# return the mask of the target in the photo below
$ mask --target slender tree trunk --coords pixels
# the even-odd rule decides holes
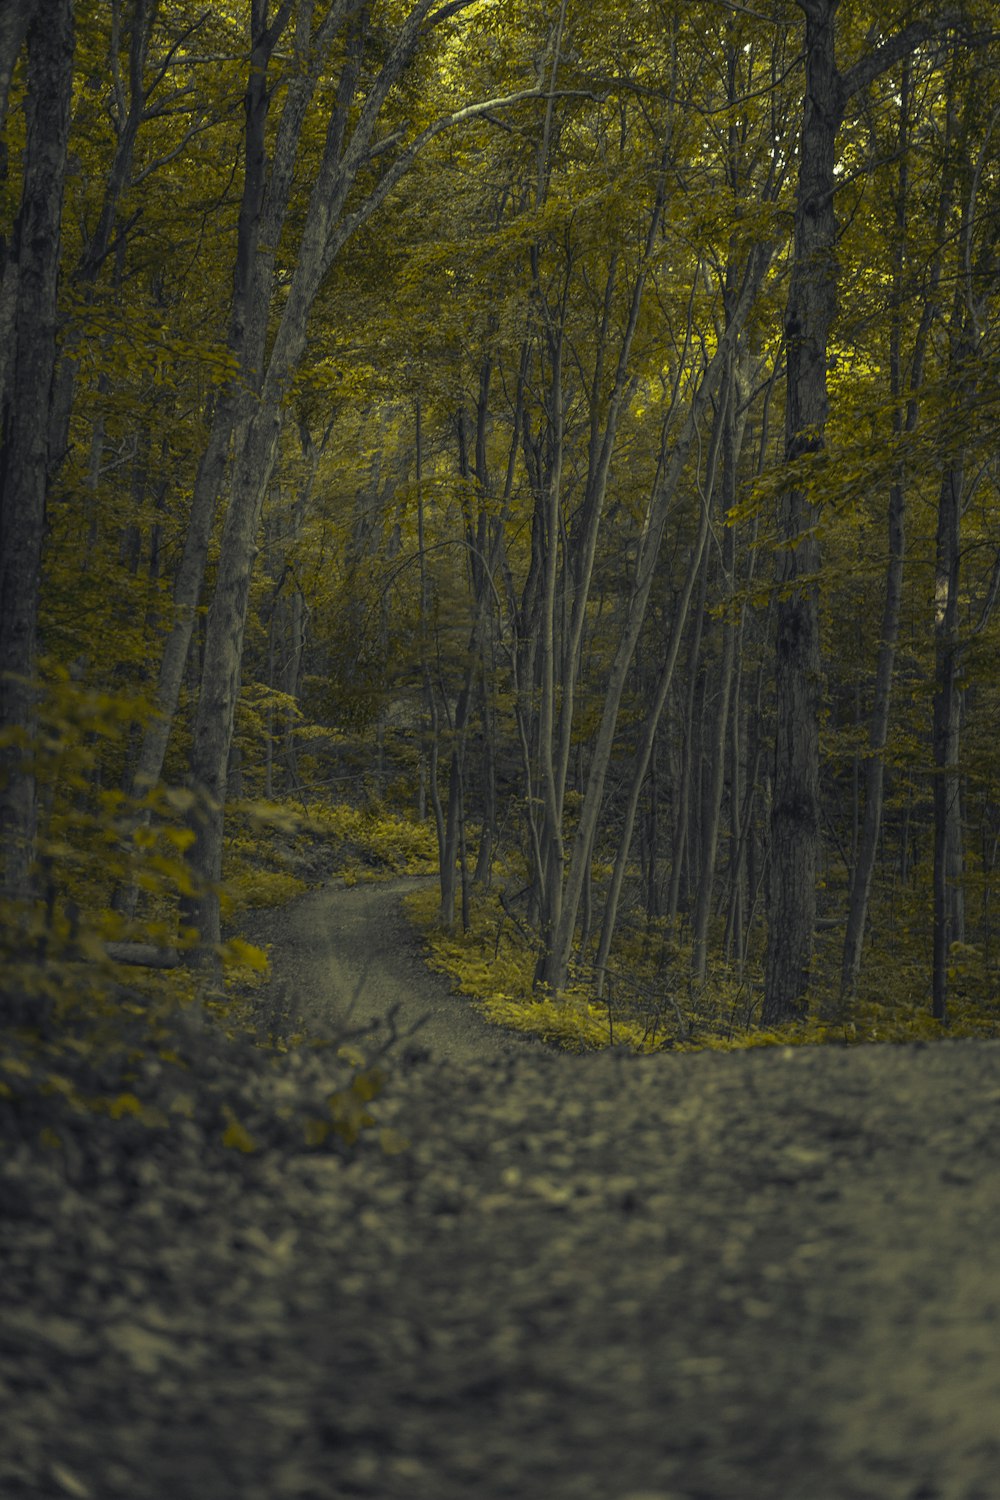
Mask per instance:
[[[556,611],[561,537],[561,513],[563,438],[562,346],[560,337],[553,350],[550,420],[553,454],[544,510],[544,557],[542,625],[539,641],[540,695],[538,738],[540,769],[539,781],[543,799],[542,850],[544,859],[542,891],[543,941],[547,948],[560,919],[565,865],[562,780],[557,774],[557,688],[567,689],[567,674],[560,672],[557,663]],[[544,977],[540,966],[538,978]]]
[[[22,194],[6,275],[16,277],[12,349],[0,412],[0,731],[31,731],[35,714],[35,685],[40,573],[49,469],[48,418],[56,356],[57,291],[74,56],[74,20],[72,0],[39,0],[28,33],[27,129]],[[33,772],[16,745],[7,745],[0,757],[0,881],[4,895],[29,895],[36,834],[36,788]]]
[[[140,796],[155,785],[161,775],[187,663],[203,581],[218,496],[224,481],[235,418],[233,403],[224,397],[216,408],[208,440],[197,470],[181,559],[173,589],[173,621],[162,650],[154,701],[154,713],[147,727],[133,777],[133,789]]]
[[[806,1015],[813,957],[819,842],[819,716],[822,690],[819,636],[819,546],[816,533],[819,511],[793,468],[791,481],[782,499],[779,532],[784,551],[780,566],[775,665],[776,721],[770,863],[769,926],[762,1022],[768,1026]],[[955,24],[949,15],[910,22],[866,54],[843,76],[837,67],[835,18],[840,0],[796,0],[806,19],[805,54],[806,82],[795,215],[794,255],[785,321],[787,374],[785,456],[789,465],[798,465],[823,449],[828,408],[827,365],[829,334],[837,303],[835,189],[836,140],[848,101],[924,42]]]
[[[934,807],[932,1011],[936,1020],[947,1022],[948,967],[951,944],[957,940],[951,887],[956,870],[960,867],[962,846],[959,779],[961,646],[958,637],[960,534],[963,481],[963,469],[960,462],[948,468],[941,485],[936,542],[935,687],[933,715]]]
[[[728,726],[736,658],[736,622],[733,618],[736,564],[734,526],[725,522],[737,499],[737,468],[740,444],[737,422],[737,401],[736,360],[735,353],[728,374],[723,429],[721,483],[721,510],[724,529],[722,562],[726,581],[727,609],[723,624],[723,642],[716,694],[718,706],[711,728],[710,756],[706,790],[701,865],[693,926],[692,978],[697,982],[703,981],[707,971],[707,942],[715,885],[715,874],[728,745]]]
[[[321,461],[335,423],[331,418],[318,444],[305,423],[300,424],[299,435],[301,450],[306,467],[304,479],[290,508],[285,553],[285,562],[291,587],[281,595],[284,650],[280,665],[279,679],[281,690],[294,705],[285,711],[282,749],[283,783],[285,790],[301,794],[297,760],[296,722],[308,614],[302,589],[295,566],[295,549],[300,540],[306,514]]]
[[[594,842],[622,696],[647,607],[668,510],[701,423],[711,402],[715,399],[726,366],[770,260],[771,247],[756,247],[750,254],[730,325],[726,328],[695,392],[683,427],[658,478],[645,521],[625,627],[616,650],[608,680],[600,724],[594,741],[587,781],[571,855],[561,912],[545,957],[544,980],[556,994],[564,987],[589,856]]]
[[[420,597],[419,637],[420,643],[422,684],[426,717],[424,729],[423,763],[426,767],[427,788],[433,813],[438,851],[441,919],[443,923],[450,908],[451,915],[445,925],[450,926],[454,916],[454,869],[449,874],[445,857],[446,843],[446,827],[438,780],[440,733],[440,718],[430,666],[429,622],[431,601],[430,584],[426,561],[425,517],[423,491],[423,439],[422,408],[418,399],[415,406],[415,444],[417,532]]]
[[[464,506],[469,581],[473,617],[466,648],[466,668],[455,706],[445,851],[441,866],[452,870],[458,856],[462,882],[463,931],[469,928],[469,884],[467,866],[465,777],[468,733],[478,680],[482,688],[484,729],[489,737],[489,721],[483,654],[485,629],[492,607],[492,575],[500,556],[500,537],[511,493],[505,495],[500,528],[491,536],[486,499],[489,490],[486,445],[491,363],[488,357],[481,365],[474,450],[474,463],[471,467],[464,409],[458,414],[459,475],[468,484],[474,473],[480,501],[475,516],[469,503]],[[485,854],[485,870],[488,874],[494,809],[486,807],[479,858]],[[447,923],[442,911],[442,924],[450,926],[454,919],[454,894],[452,890]],[[485,790],[488,801],[493,792],[489,784]],[[492,757],[492,745],[487,746],[487,754]],[[488,764],[487,782],[493,767]]]
[[[473,880],[474,885],[482,887],[488,886],[491,875],[493,855],[497,834],[496,748],[495,731],[485,676],[480,679],[479,692],[483,739],[482,816],[482,828]]]
[[[668,897],[667,920],[672,934],[677,932],[684,870],[689,867],[689,846],[691,835],[694,772],[695,706],[699,675],[699,665],[707,595],[709,559],[703,548],[699,572],[699,597],[692,625],[688,648],[683,708],[683,731],[680,771],[677,784],[677,799],[671,853],[671,869]]]
[[[272,56],[289,19],[287,12],[269,27],[258,3],[253,6],[250,67],[245,91],[245,171],[241,197],[227,343],[239,370],[213,402],[206,442],[197,468],[182,555],[173,589],[173,619],[161,655],[152,716],[146,728],[133,779],[134,791],[141,796],[160,779],[175,717],[203,587],[213,526],[226,475],[234,433],[239,430],[246,441],[253,392],[260,391],[277,241],[290,199],[296,153],[306,108],[315,86],[315,73],[302,58],[300,72],[287,94],[268,166],[265,138],[273,90],[268,71]],[[121,893],[120,906],[134,909],[135,890]]]
[[[160,0],[133,0],[128,23],[128,46],[127,91],[121,76],[116,81],[109,113],[115,134],[114,152],[104,182],[100,207],[87,233],[69,278],[77,295],[86,303],[92,302],[98,276],[114,245],[121,201],[131,181],[136,144],[142,124],[155,116],[145,87],[150,41]],[[50,453],[52,461],[60,462],[67,450],[82,340],[81,329],[69,323],[56,372],[49,415]],[[125,240],[123,235],[117,242],[118,266],[116,279],[120,283],[124,264]],[[121,39],[116,25],[111,28],[108,47],[115,48]]]
[[[743,674],[741,664],[743,644],[743,623],[742,619],[738,631],[736,654],[737,666],[733,677],[732,700],[729,716],[728,752],[729,756],[729,893],[724,941],[724,959],[727,964],[735,957],[738,977],[741,981],[745,954],[744,944],[745,892],[745,853],[743,835],[743,770],[741,716]]]
[[[631,847],[636,813],[663,713],[671,688],[680,647],[686,626],[696,581],[704,578],[705,549],[710,527],[710,512],[707,500],[703,500],[699,521],[699,529],[688,560],[684,583],[672,623],[668,649],[643,726],[634,761],[631,783],[609,889],[605,904],[595,966],[597,997],[602,997],[607,964],[616,925],[619,901]],[[710,495],[721,443],[723,412],[719,409],[709,450],[705,495]],[[704,599],[699,600],[699,614],[694,633],[699,639]]]
[[[184,917],[201,935],[203,947],[216,941],[219,928],[218,889],[221,866],[225,775],[238,690],[249,590],[264,495],[276,460],[282,412],[306,346],[309,319],[317,295],[344,244],[368,220],[412,164],[422,144],[456,120],[446,115],[384,167],[373,190],[348,214],[346,205],[359,174],[371,159],[374,135],[387,97],[407,71],[425,33],[468,7],[472,0],[459,0],[434,10],[434,0],[415,0],[390,43],[359,108],[356,97],[363,66],[369,55],[371,7],[364,3],[352,10],[334,3],[321,26],[323,49],[313,48],[317,70],[339,24],[346,23],[345,52],[323,148],[299,237],[294,268],[246,434],[235,461],[233,495],[223,529],[216,587],[207,622],[204,666],[191,746],[191,781],[198,799],[190,820],[195,839],[188,856],[198,879],[199,894],[183,903]],[[278,243],[260,234],[258,251],[274,256]],[[263,307],[269,306],[272,277],[268,274]]]
[[[646,914],[648,922],[656,921],[661,916],[661,896],[659,878],[660,818],[660,794],[658,760],[658,749],[660,728],[659,724],[651,740],[648,771],[648,794],[649,798],[646,825],[647,855],[647,872],[645,902]]]
[[[906,467],[900,463],[890,488],[888,515],[888,559],[872,710],[868,730],[868,755],[864,764],[864,803],[857,858],[853,872],[842,961],[840,995],[842,1005],[849,1005],[856,994],[871,890],[882,825],[885,772],[885,756],[902,602],[906,537]],[[901,406],[904,388],[901,352],[909,203],[909,164],[908,159],[911,71],[908,59],[904,65],[900,101],[900,158],[895,223],[896,248],[895,289],[890,332],[890,386],[895,403],[893,422],[896,439],[915,430],[919,412],[918,393],[922,384],[927,345],[936,308],[935,301],[941,275],[941,249],[937,253],[930,277],[930,284],[914,346],[905,416]],[[941,189],[935,241],[941,247],[953,197],[953,183],[949,172]]]
[[[265,491],[273,469],[280,427],[277,404],[268,403],[251,425],[243,451],[236,460],[234,494],[224,525],[215,591],[206,624],[205,651],[191,745],[192,784],[198,801],[190,823],[196,837],[188,857],[201,882],[199,893],[184,904],[186,924],[197,929],[206,945],[219,943],[218,889],[221,877],[223,811],[226,799],[226,777],[240,681],[242,650],[256,537]]]
[[[948,973],[951,944],[964,941],[964,844],[962,820],[962,791],[959,760],[962,706],[962,660],[969,641],[962,641],[960,627],[961,538],[967,452],[961,428],[944,469],[939,494],[936,536],[934,637],[935,641],[935,686],[932,729],[934,774],[932,1014],[942,1024],[948,1021]],[[978,365],[986,300],[994,289],[999,234],[995,222],[986,229],[975,255],[977,179],[981,157],[964,202],[958,250],[959,275],[951,313],[949,360],[956,412],[969,412],[975,405],[980,377]],[[973,634],[983,630],[994,607],[1000,582],[999,561]],[[975,107],[974,95],[969,97],[965,114],[964,146]]]
[[[264,796],[269,802],[273,797],[274,733],[274,705],[273,694],[276,688],[276,636],[279,601],[276,597],[272,602],[269,613],[267,635],[267,676],[268,698],[265,712],[264,735]]]
[[[727,735],[734,669],[735,631],[732,621],[727,620],[724,625],[723,644],[716,697],[718,709],[711,726],[710,755],[708,761],[704,824],[701,841],[702,854],[693,924],[692,978],[697,982],[703,981],[707,973],[708,933],[715,888],[715,876],[728,744]]]

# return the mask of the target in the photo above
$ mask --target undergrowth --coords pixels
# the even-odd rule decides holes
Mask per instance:
[[[224,908],[230,920],[249,908],[282,906],[313,885],[339,876],[347,885],[399,875],[431,874],[436,868],[437,848],[433,829],[371,800],[361,806],[344,803],[315,802],[306,809],[287,803],[244,802],[230,807],[224,863]]]
[[[403,1138],[379,1128],[374,1103],[385,1082],[378,1055],[365,1058],[341,1039],[310,1040],[298,1035],[268,990],[267,953],[232,933],[215,951],[216,968],[187,968],[183,953],[196,936],[177,926],[177,897],[190,891],[183,820],[191,794],[160,787],[145,800],[148,822],[135,824],[135,807],[117,799],[82,818],[72,806],[58,831],[62,845],[49,832],[40,847],[53,875],[42,900],[0,903],[0,1136],[35,1150],[62,1154],[68,1173],[80,1178],[100,1157],[139,1156],[197,1132],[207,1147],[249,1155],[271,1148],[344,1152],[370,1137],[386,1152],[403,1149]],[[284,806],[248,802],[238,806],[228,828],[222,901],[229,924],[250,906],[283,904],[334,869],[390,873],[427,867],[427,834],[391,813],[323,807],[306,817]],[[110,904],[116,882],[132,878],[141,891],[135,916],[123,917]],[[123,962],[115,947],[150,949],[165,967]]]
[[[497,895],[480,893],[472,904],[469,930],[446,931],[439,925],[437,891],[426,888],[407,897],[408,912],[422,933],[428,965],[448,976],[459,992],[469,996],[485,1019],[575,1052],[622,1046],[640,1054],[665,1050],[736,1050],[765,1046],[925,1041],[949,1037],[994,1037],[1000,1035],[997,1006],[972,993],[955,993],[947,1028],[931,1016],[925,972],[895,964],[881,976],[872,974],[850,1010],[841,1009],[831,984],[816,984],[806,1018],[768,1029],[760,1025],[761,975],[749,966],[742,976],[723,971],[698,986],[689,982],[690,950],[646,926],[623,934],[599,1001],[592,970],[581,964],[571,971],[571,982],[559,997],[538,993],[533,984],[539,946],[528,929],[516,921]]]

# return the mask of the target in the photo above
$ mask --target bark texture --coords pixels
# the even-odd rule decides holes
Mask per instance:
[[[834,175],[836,137],[844,112],[845,93],[835,56],[835,0],[814,0],[801,4],[806,16],[806,80],[795,218],[794,258],[785,319],[787,371],[785,456],[793,477],[781,501],[779,524],[778,594],[775,666],[776,722],[771,839],[769,925],[763,1021],[770,1025],[804,1013],[813,955],[819,828],[818,752],[822,687],[819,634],[817,508],[807,493],[802,464],[823,448],[828,405],[827,345],[836,306]]]
[[[16,277],[12,350],[3,394],[0,460],[0,734],[31,731],[34,715],[39,590],[48,472],[48,414],[56,355],[56,316],[62,204],[66,165],[74,48],[74,22],[72,0],[40,0],[28,33],[28,123],[22,196],[6,275]],[[0,765],[0,855],[4,892],[13,895],[28,895],[36,827],[36,788],[30,765],[23,761],[17,746],[7,744]]]

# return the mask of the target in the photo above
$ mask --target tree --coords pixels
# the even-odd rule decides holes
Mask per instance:
[[[367,79],[363,74],[373,61],[372,17],[367,4],[354,11],[339,3],[331,4],[313,39],[309,34],[311,5],[299,11],[298,47],[311,56],[310,75],[315,83],[335,36],[340,38],[344,52],[321,153],[289,271],[289,283],[269,349],[255,385],[255,401],[235,454],[231,498],[224,521],[216,585],[208,615],[202,672],[192,740],[191,777],[199,801],[192,819],[192,862],[200,880],[200,893],[189,901],[185,916],[209,945],[219,938],[218,900],[227,764],[232,736],[251,573],[264,496],[275,463],[284,405],[306,347],[309,319],[316,297],[345,243],[373,216],[431,139],[455,124],[498,109],[506,100],[483,101],[442,115],[400,147],[397,135],[375,136],[390,96],[432,34],[471,6],[474,0],[451,0],[434,10],[433,0],[416,0],[390,36],[380,39],[386,50]],[[270,309],[275,290],[271,276],[261,277],[259,312]],[[377,176],[372,186],[362,179],[374,162]],[[266,0],[260,0],[257,21],[266,24]],[[289,141],[287,169],[290,178],[295,156]],[[359,199],[352,201],[352,192],[361,183]],[[276,19],[289,15],[289,3]],[[273,246],[261,235],[260,245]]]
[[[0,855],[4,893],[22,896],[29,894],[36,827],[36,791],[29,750],[36,688],[39,593],[46,497],[50,477],[48,416],[56,357],[57,293],[74,56],[74,18],[71,0],[39,0],[28,25],[11,28],[28,37],[27,126],[20,205],[9,250],[1,267],[0,307],[9,300],[13,308],[9,362],[0,391],[2,430],[0,454],[0,731],[2,750],[0,797]]]
[[[924,42],[946,29],[947,22],[912,21],[841,74],[836,55],[838,0],[796,0],[805,15],[805,86],[795,218],[795,243],[785,322],[787,372],[785,457],[790,477],[780,505],[777,626],[775,657],[776,710],[774,796],[771,820],[769,935],[762,1019],[767,1025],[805,1014],[813,958],[820,826],[819,781],[819,725],[822,691],[819,622],[819,507],[809,494],[809,464],[823,451],[828,410],[827,368],[830,331],[836,310],[836,194],[837,137],[850,101]]]

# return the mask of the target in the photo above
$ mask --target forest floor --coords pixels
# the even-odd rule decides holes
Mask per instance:
[[[371,1107],[379,1122],[407,1135],[410,1148],[387,1153],[371,1130],[350,1153],[308,1150],[280,1133],[247,1152],[223,1148],[198,1120],[119,1161],[87,1152],[85,1121],[72,1151],[39,1153],[28,1134],[0,1160],[3,1250],[0,1310],[0,1496],[14,1500],[594,1500],[997,1500],[1000,1478],[1000,1043],[759,1049],[730,1054],[568,1056],[488,1031],[420,965],[393,886],[330,887],[249,926],[249,936],[273,941],[274,1003],[304,1007],[309,1025],[337,1030],[352,999],[351,1027],[401,999],[397,1029],[430,1010],[428,1027],[390,1049],[387,1088]],[[250,1092],[259,1101],[278,1086],[312,1087],[321,1054],[258,1066]]]
[[[243,935],[269,949],[271,1003],[280,1025],[301,1025],[317,1035],[349,1034],[362,1052],[385,1047],[387,1057],[405,1061],[428,1055],[460,1064],[539,1050],[540,1044],[519,1033],[487,1024],[467,1001],[453,993],[445,979],[429,970],[423,960],[420,940],[403,911],[402,897],[418,885],[436,884],[436,877],[401,877],[363,882],[347,888],[335,883],[313,891],[281,909],[255,912],[243,921]]]

